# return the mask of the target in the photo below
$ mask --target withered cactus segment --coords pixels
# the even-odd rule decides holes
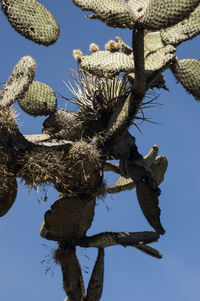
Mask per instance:
[[[167,169],[168,165],[168,161],[166,157],[164,156],[157,156],[155,160],[151,166],[153,172],[156,178],[157,182],[158,186],[159,185],[163,182],[165,173]]]
[[[94,14],[89,18],[95,18],[99,19],[104,22],[109,26],[123,28],[133,28],[134,25],[137,20],[140,16],[140,15],[137,11],[137,9],[133,9],[135,8],[129,6],[128,3],[123,0],[103,0],[105,1],[97,0],[72,0],[72,2],[83,10],[92,11]]]
[[[132,190],[136,185],[134,181],[130,178],[123,177],[122,174],[117,180],[113,186],[109,186],[106,188],[106,192],[109,193],[117,193],[121,191],[130,190]],[[155,161],[159,149],[157,145],[154,145],[149,151],[147,155],[144,158],[144,159],[151,168]],[[155,170],[156,172],[156,168],[155,167],[153,171],[157,181],[158,182],[157,176]],[[164,157],[163,155],[162,157]],[[164,171],[163,172],[164,174]]]
[[[199,4],[199,0],[150,0],[147,7],[144,15],[141,22],[149,29],[157,30],[176,24],[189,16]]]
[[[71,141],[77,141],[81,139],[81,137],[85,138],[84,131],[83,123],[79,120],[77,114],[74,112],[69,112],[62,109],[60,110],[56,110],[56,112],[52,114],[45,120],[43,124],[43,128],[42,133],[50,135],[50,137],[58,139],[63,139]]]
[[[40,235],[44,238],[57,241],[60,240],[64,240],[72,243],[85,236],[86,232],[90,227],[93,221],[95,204],[96,204],[95,199],[82,199],[75,197],[66,196],[59,199],[51,206],[51,209],[46,212],[44,217],[44,221],[41,226]]]
[[[181,60],[177,60],[171,67],[171,69],[178,82],[180,82],[187,91],[188,92],[192,94],[196,100],[200,101],[200,59],[183,59]]]
[[[166,232],[165,231],[161,224],[160,219],[160,215],[161,211],[159,207],[158,206],[159,201],[158,200],[158,195],[157,191],[150,188],[148,184],[142,181],[140,181],[136,183],[136,191],[138,200],[143,213],[150,225],[160,234],[164,234]]]
[[[105,248],[111,246],[117,245],[128,246],[133,246],[144,243],[151,243],[157,241],[159,238],[159,234],[155,232],[149,231],[146,231],[142,232],[105,232],[97,234],[96,235],[83,237],[79,242],[76,243],[82,247],[86,247]]]
[[[55,43],[60,33],[60,29],[58,24],[55,18],[45,6],[35,0],[25,0],[21,1],[9,0],[2,0],[2,9],[11,25],[12,25],[17,32],[36,43],[45,45],[46,46]]]
[[[91,278],[90,278],[87,290],[87,295],[85,301],[99,301],[101,298],[103,289],[104,271],[104,250],[105,249],[101,248],[99,249],[98,250],[98,254],[92,273]]]
[[[35,75],[36,68],[36,64],[34,59],[30,56],[23,56],[15,66],[10,77],[4,86],[1,92],[1,96],[2,100],[0,102],[0,107],[5,106],[3,107],[11,106],[18,97],[23,97],[24,94],[33,80]]]
[[[80,265],[78,259],[76,255],[76,251],[74,246],[71,246],[64,243],[59,243],[59,247],[56,251],[54,255],[54,258],[56,262],[60,264],[62,272],[63,278],[63,287],[68,297],[68,300],[73,301],[84,301],[85,299],[85,289],[82,274]]]
[[[6,165],[4,164],[0,164],[0,217],[4,216],[10,209],[14,203],[17,195],[17,190],[18,190],[16,178],[14,174],[10,173]]]
[[[161,253],[157,250],[147,245],[143,244],[138,244],[140,245],[135,246],[137,245],[133,246],[138,249],[142,252],[153,257],[160,259],[163,257]]]
[[[200,21],[199,23],[200,17],[200,3],[191,14],[186,18],[182,21],[174,25],[161,30],[160,32],[161,38],[163,42],[165,45],[170,44],[177,46],[181,43],[187,40],[191,39],[196,36],[200,33]]]
[[[24,111],[30,115],[36,116],[45,115],[49,115],[56,111],[57,105],[57,99],[55,93],[52,88],[42,82],[38,81],[33,81],[29,86],[27,91],[24,93],[23,97],[18,97],[18,103],[22,109]]]

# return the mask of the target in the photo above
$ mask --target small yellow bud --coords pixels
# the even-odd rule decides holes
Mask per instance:
[[[73,50],[73,56],[79,63],[81,60],[81,58],[83,54],[81,50],[77,49],[75,50]]]
[[[99,51],[99,46],[97,44],[93,43],[91,43],[90,46],[90,51],[94,53],[95,52]]]

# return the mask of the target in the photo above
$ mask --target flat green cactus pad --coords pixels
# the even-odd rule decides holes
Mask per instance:
[[[9,106],[13,104],[15,100],[19,97],[23,97],[23,96],[25,92],[28,88],[34,77],[35,76],[36,64],[34,60],[31,56],[23,56],[15,66],[10,77],[9,78],[7,82],[4,86],[2,91],[1,92],[1,98],[2,96],[1,105],[4,106]]]
[[[174,64],[173,65],[171,69],[176,78],[184,87],[187,91],[193,95],[195,99],[200,101],[200,59],[184,59],[178,61]]]
[[[200,3],[196,8],[190,15],[190,16],[183,21],[178,23],[175,25],[167,28],[160,31],[161,37],[164,44],[171,44],[175,46],[176,46],[185,41],[189,39],[191,39],[200,33]]]
[[[52,88],[51,88],[47,85],[41,82],[37,81],[33,81],[24,95],[23,98],[18,98],[18,102],[23,111],[24,111],[29,114],[35,116],[44,115],[48,115],[52,113],[56,110],[57,105],[57,101],[55,93]]]
[[[112,75],[116,74],[120,72],[130,72],[133,70],[134,66],[133,56],[131,54],[130,56],[123,53],[115,52],[117,53],[112,53],[108,51],[99,51],[95,53],[93,53],[90,55],[82,56],[81,59],[80,66],[84,69],[99,75],[107,75],[112,74]]]
[[[167,27],[176,24],[189,16],[189,15],[199,4],[199,0],[150,0],[142,21],[146,26],[147,28],[152,29],[159,29]]]
[[[2,0],[2,9],[6,16],[8,20],[15,29],[18,32],[27,38],[37,43],[42,44],[47,46],[54,43],[57,39],[59,35],[60,31],[59,26],[57,22],[53,16],[42,4],[35,0],[25,0],[21,1],[11,0]]]
[[[94,15],[90,18],[97,18],[101,20],[102,21],[106,22],[106,24],[110,26],[115,27],[126,28],[124,27],[132,28],[137,20],[140,16],[137,11],[132,9],[124,0],[72,0],[74,4],[81,8],[82,10],[86,10],[94,12]]]

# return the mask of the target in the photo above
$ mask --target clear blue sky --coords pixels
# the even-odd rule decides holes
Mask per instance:
[[[158,144],[160,148],[160,154],[166,155],[169,161],[169,166],[165,178],[165,182],[161,184],[162,193],[160,198],[161,218],[166,234],[160,238],[159,242],[152,245],[163,253],[163,259],[159,260],[150,257],[131,247],[124,248],[119,246],[112,247],[105,249],[105,274],[102,301],[195,301],[199,300],[200,291],[199,286],[200,281],[199,264],[200,245],[199,230],[200,192],[199,177],[200,161],[199,157],[200,151],[199,133],[200,129],[200,104],[178,84],[170,72],[166,72],[167,85],[171,92],[161,92],[159,101],[163,106],[153,109],[149,109],[145,114],[160,125],[144,123],[139,127],[143,132],[142,136],[134,126],[131,131],[135,137],[140,152],[145,155],[153,144]],[[52,250],[57,245],[39,237],[40,226],[44,213],[56,199],[58,193],[51,188],[48,194],[49,198],[47,202],[38,202],[41,198],[42,194],[32,191],[28,192],[27,188],[19,182],[19,188],[16,202],[8,214],[0,219],[0,301],[40,301],[63,301],[65,297],[62,285],[60,268],[53,263],[52,256]],[[76,69],[77,65],[72,56],[73,49],[81,49],[86,55],[90,42],[96,42],[102,50],[106,42],[119,34],[127,43],[131,44],[131,32],[127,30],[112,29],[101,22],[84,18],[84,12],[67,0],[51,1],[41,1],[55,16],[61,27],[61,36],[54,45],[47,47],[35,44],[16,33],[1,11],[0,14],[1,42],[0,51],[0,82],[6,82],[14,66],[23,55],[31,55],[37,61],[37,70],[35,80],[40,80],[51,86],[57,92],[66,96],[71,96],[62,82],[70,79],[70,69]],[[109,194],[104,201],[99,200],[94,221],[88,235],[105,231],[137,231],[152,230],[141,213],[134,190],[111,196]],[[21,131],[25,134],[41,133],[43,118],[33,118],[23,112],[16,106],[19,115],[18,122]],[[80,259],[84,277],[87,284],[96,256],[96,249],[78,249],[78,255]],[[200,41],[199,37],[180,45],[177,51],[178,58],[199,58]],[[58,106],[70,109],[71,105],[60,99]],[[105,177],[108,183],[114,183],[114,177],[109,174]],[[45,275],[45,271],[49,265],[52,269]],[[46,259],[46,264],[40,265],[42,259]]]

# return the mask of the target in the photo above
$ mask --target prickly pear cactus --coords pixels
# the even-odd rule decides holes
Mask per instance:
[[[17,32],[18,32],[27,38],[39,44],[42,44],[46,46],[55,43],[59,35],[60,31],[59,25],[56,20],[53,16],[42,4],[35,0],[25,0],[21,1],[9,0],[1,0],[2,4],[2,9],[6,16],[8,20]]]
[[[113,53],[109,51],[100,51],[93,53],[90,55],[82,56],[81,59],[80,64],[81,68],[99,75],[113,74],[112,75],[116,74],[120,72],[130,72],[134,69],[134,64],[133,57],[125,54],[117,52]]]
[[[187,91],[193,95],[195,99],[200,101],[200,60],[196,59],[182,59],[184,60],[179,60],[173,64],[171,69],[176,78],[184,87]]]
[[[144,16],[142,21],[145,26],[150,29],[157,30],[176,24],[189,16],[189,15],[199,4],[199,0],[150,0],[145,12]]]
[[[23,96],[26,90],[27,90],[35,75],[36,65],[35,60],[30,56],[23,56],[19,61],[14,68],[12,72],[12,74],[9,78],[7,82],[4,86],[2,92],[1,90],[1,95],[2,101],[1,99],[0,105],[5,107],[8,106],[12,105],[16,99]]]
[[[97,18],[101,20],[102,21],[106,22],[107,25],[114,27],[118,27],[123,28],[127,27],[129,28],[133,28],[134,24],[140,16],[140,14],[136,11],[138,10],[133,9],[123,0],[103,0],[105,1],[97,0],[72,0],[75,5],[79,6],[82,10],[86,10],[94,12],[94,14],[91,18]]]
[[[36,116],[43,115],[47,115],[51,114],[56,111],[57,105],[57,101],[55,93],[52,88],[51,88],[47,85],[41,82],[37,81],[33,81],[29,86],[28,90],[25,93],[22,98],[18,97],[18,102],[23,111],[24,111],[30,115]]]
[[[164,44],[171,44],[175,46],[176,46],[185,41],[189,39],[191,39],[200,33],[200,21],[199,23],[200,17],[200,3],[195,9],[189,16],[189,17],[178,23],[173,26],[168,27],[160,31],[161,38]]]

